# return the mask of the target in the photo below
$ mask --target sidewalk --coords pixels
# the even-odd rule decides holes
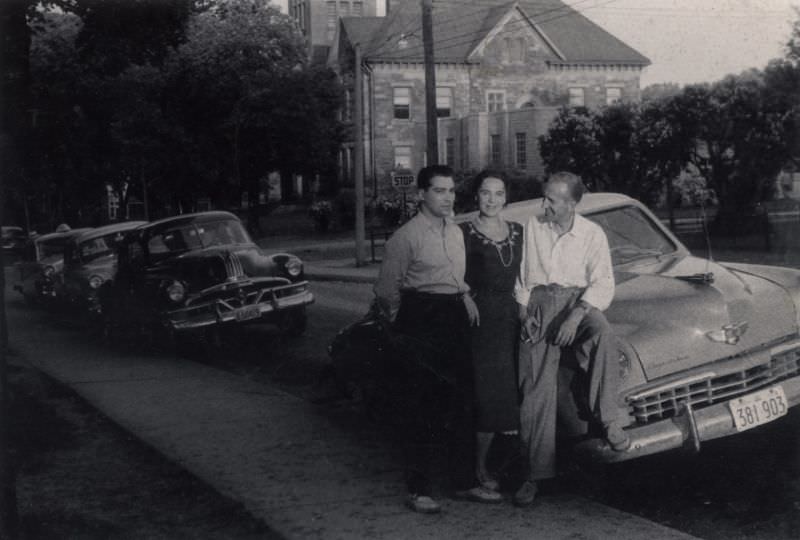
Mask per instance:
[[[572,538],[597,539],[684,539],[690,536],[638,517],[586,500],[565,496],[544,497],[531,509],[517,509],[509,503],[485,506],[442,498],[443,514],[436,516],[417,515],[404,508],[400,451],[384,436],[378,436],[373,428],[353,422],[353,413],[313,405],[268,385],[184,359],[122,352],[89,342],[80,334],[52,326],[42,314],[8,303],[8,320],[14,348],[38,369],[68,385],[109,418],[228,497],[243,503],[248,510],[286,538],[336,539],[341,538],[446,538],[551,539]]]

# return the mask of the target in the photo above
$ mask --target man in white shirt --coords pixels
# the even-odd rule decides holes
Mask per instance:
[[[546,185],[543,203],[544,216],[532,216],[526,225],[521,267],[514,294],[519,306],[521,326],[521,341],[519,355],[519,382],[522,399],[520,407],[521,436],[528,463],[527,479],[514,496],[515,505],[526,506],[532,504],[536,494],[538,480],[554,477],[556,472],[555,447],[558,370],[562,349],[570,347],[580,368],[587,373],[589,381],[588,403],[597,422],[603,426],[608,445],[616,451],[627,451],[631,442],[617,422],[618,407],[616,401],[619,374],[617,341],[603,312],[610,304],[614,294],[614,279],[607,238],[601,227],[576,213],[575,208],[582,198],[584,187],[579,176],[566,172],[552,174]]]

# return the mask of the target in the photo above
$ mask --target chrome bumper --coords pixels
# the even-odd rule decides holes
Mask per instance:
[[[258,309],[258,316],[251,320],[239,321],[236,313],[240,309],[232,306],[223,300],[216,300],[206,304],[190,306],[168,312],[166,318],[166,325],[176,331],[196,329],[218,324],[257,321],[263,316],[305,306],[314,303],[314,295],[307,289],[301,293],[279,298],[274,294],[263,294],[264,300],[241,307],[253,310]],[[297,283],[275,289],[297,287]]]
[[[620,462],[673,449],[682,448],[699,451],[702,442],[740,433],[736,429],[728,406],[729,400],[697,410],[684,406],[680,413],[674,417],[645,425],[626,429],[631,441],[630,450],[623,452],[614,452],[601,439],[591,439],[577,444],[575,450],[578,457],[600,462]],[[800,377],[793,377],[776,384],[782,386],[790,407],[800,404]]]

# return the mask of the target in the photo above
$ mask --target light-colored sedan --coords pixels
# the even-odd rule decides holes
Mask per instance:
[[[585,436],[577,449],[603,461],[621,461],[685,446],[698,451],[704,441],[737,434],[779,419],[800,401],[800,271],[783,267],[719,262],[693,256],[645,206],[627,196],[612,194],[586,194],[577,211],[602,226],[608,238],[615,272],[616,294],[606,315],[620,340],[620,370],[623,376],[619,394],[619,419],[633,442],[629,452],[613,452],[579,419],[588,417],[567,390],[575,371],[562,370],[560,413],[566,433]],[[525,223],[530,215],[541,210],[541,199],[511,204],[504,212],[506,218]]]

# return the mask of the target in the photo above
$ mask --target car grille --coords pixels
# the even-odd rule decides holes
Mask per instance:
[[[737,397],[795,376],[800,375],[800,346],[788,349],[773,353],[770,359],[761,364],[736,372],[709,378],[694,382],[677,383],[669,388],[660,388],[650,393],[638,394],[629,403],[630,413],[640,425],[675,416],[683,404],[689,404],[694,410]]]

